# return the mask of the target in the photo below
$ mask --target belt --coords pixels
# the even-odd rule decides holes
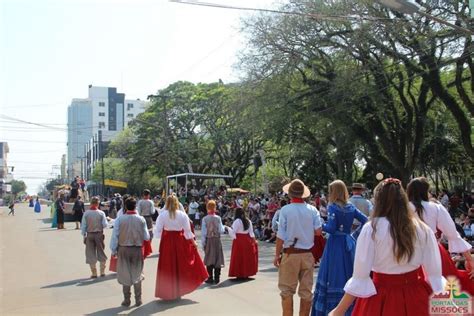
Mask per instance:
[[[283,252],[289,254],[294,254],[307,253],[311,252],[311,249],[302,249],[291,247],[287,248],[285,248],[284,247]]]

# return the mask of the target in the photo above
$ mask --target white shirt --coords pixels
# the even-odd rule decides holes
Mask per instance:
[[[244,230],[244,228],[243,223],[241,219],[237,219],[233,222],[231,230],[229,230],[229,235],[234,239],[236,239],[236,234],[248,234],[251,236],[249,237],[255,238],[252,222],[250,220],[249,223],[249,228],[246,230]]]
[[[387,274],[403,274],[417,269],[422,265],[435,294],[444,291],[445,280],[441,273],[441,258],[436,239],[433,232],[423,223],[415,219],[417,235],[419,236],[415,243],[415,248],[410,263],[402,260],[399,264],[393,254],[393,240],[390,234],[390,222],[384,217],[377,218],[376,232],[373,240],[372,237],[372,220],[365,224],[362,229],[357,241],[354,266],[354,270],[352,278],[348,280],[344,288],[345,292],[357,297],[361,297],[365,298],[377,294],[374,284],[370,276],[371,271]]]
[[[191,215],[196,214],[197,211],[199,207],[199,203],[198,203],[195,201],[194,201],[189,204],[189,214]]]
[[[462,239],[457,231],[454,223],[451,217],[446,209],[440,204],[432,202],[422,201],[423,211],[423,220],[431,229],[435,234],[439,228],[448,241],[449,248],[449,252],[456,253],[462,253],[471,249],[472,247],[469,243]],[[412,211],[418,216],[415,206],[410,202],[409,206]]]
[[[191,230],[190,223],[189,219],[186,213],[180,210],[176,210],[176,217],[173,219],[170,218],[168,210],[164,209],[163,208],[157,220],[153,233],[156,238],[160,239],[162,234],[163,230],[172,231],[179,231],[184,230],[184,235],[186,239],[193,239],[194,235]]]

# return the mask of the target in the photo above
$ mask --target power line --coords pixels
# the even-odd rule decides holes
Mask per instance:
[[[390,18],[383,18],[368,16],[342,15],[329,15],[313,13],[304,13],[271,9],[256,8],[248,7],[234,6],[215,3],[190,0],[168,0],[171,2],[182,4],[209,7],[234,10],[247,11],[263,12],[280,14],[289,15],[296,15],[304,17],[307,17],[318,20],[341,21],[358,21],[362,20],[369,21],[382,21],[391,22],[394,20]]]

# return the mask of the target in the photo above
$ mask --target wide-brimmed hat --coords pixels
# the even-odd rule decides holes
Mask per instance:
[[[365,186],[361,183],[353,183],[352,185],[352,189],[357,189],[364,190],[365,188]]]
[[[283,187],[283,192],[287,193],[290,198],[305,198],[309,197],[311,193],[309,189],[302,181],[298,179],[294,179],[294,180],[284,186]]]

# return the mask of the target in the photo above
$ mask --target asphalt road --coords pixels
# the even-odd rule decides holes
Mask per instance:
[[[143,305],[139,307],[124,308],[120,306],[122,299],[121,287],[116,280],[115,273],[107,272],[107,276],[95,280],[89,279],[90,273],[89,266],[85,264],[84,247],[81,236],[74,223],[65,223],[67,229],[59,231],[52,228],[48,210],[43,205],[41,213],[37,214],[26,204],[18,204],[16,208],[16,216],[7,216],[8,210],[5,206],[0,208],[0,315],[154,315],[281,315],[279,292],[277,286],[277,271],[272,264],[274,245],[260,242],[259,249],[259,272],[254,279],[244,282],[227,280],[231,241],[228,236],[223,236],[224,254],[227,266],[223,269],[220,284],[216,286],[203,285],[197,290],[177,302],[165,302],[155,298],[154,293],[157,263],[158,240],[153,241],[154,254],[145,260],[145,279],[143,283]],[[111,255],[108,246],[112,230],[106,230],[107,256]]]

